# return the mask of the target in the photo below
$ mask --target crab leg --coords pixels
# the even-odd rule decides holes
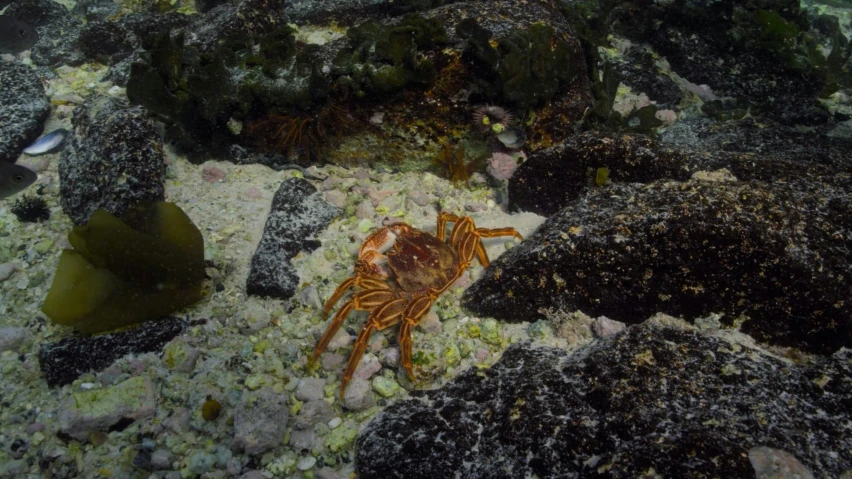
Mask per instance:
[[[347,301],[335,315],[332,320],[326,331],[318,343],[312,356],[308,363],[309,367],[322,354],[353,308],[357,310],[369,311],[387,302],[391,301],[395,298],[395,294],[389,290],[387,284],[376,281],[378,287],[374,289],[368,289],[357,292],[351,300]]]
[[[437,296],[436,292],[431,292],[430,296],[425,296],[419,297],[413,300],[406,309],[402,322],[399,329],[398,339],[400,350],[400,361],[407,373],[409,379],[414,380],[411,362],[412,357],[411,338],[411,329],[418,324],[428,312]]]
[[[341,381],[340,394],[341,400],[344,396],[344,392],[348,384],[351,380],[355,370],[361,359],[368,344],[370,337],[375,329],[382,330],[399,322],[405,308],[407,301],[405,298],[396,298],[383,304],[373,311],[370,315],[360,331],[356,340]]]
[[[325,319],[333,307],[341,297],[345,294],[347,290],[355,286],[365,289],[387,289],[388,287],[386,283],[377,278],[357,274],[348,278],[336,288],[333,294],[325,304],[323,309],[322,316],[323,320]]]

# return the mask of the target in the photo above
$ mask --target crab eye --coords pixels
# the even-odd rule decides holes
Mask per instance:
[[[23,175],[18,174],[13,177],[14,182],[18,183],[23,182],[24,178]]]

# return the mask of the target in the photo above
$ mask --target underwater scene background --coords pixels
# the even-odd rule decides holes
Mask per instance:
[[[588,478],[852,478],[852,43],[852,3],[847,0],[152,0],[0,0],[0,478]]]

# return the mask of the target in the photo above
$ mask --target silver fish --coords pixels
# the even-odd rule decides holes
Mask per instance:
[[[38,40],[39,36],[35,29],[27,23],[17,19],[8,15],[0,15],[0,53],[7,53],[16,54],[28,50],[34,46]]]
[[[32,144],[22,151],[29,156],[37,156],[57,151],[63,147],[69,133],[66,129],[61,128],[41,137]]]
[[[35,172],[24,166],[13,163],[5,162],[0,162],[0,198],[5,198],[13,195],[25,189],[34,183],[38,177]]]

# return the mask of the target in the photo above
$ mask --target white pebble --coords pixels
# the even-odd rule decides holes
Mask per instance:
[[[12,263],[5,263],[0,265],[0,281],[4,281],[10,278],[15,271],[15,265]]]
[[[312,456],[301,458],[297,464],[297,468],[301,471],[306,471],[312,468],[317,462],[316,458]]]
[[[334,429],[341,425],[343,420],[339,417],[335,417],[326,424],[330,427],[328,428]]]

